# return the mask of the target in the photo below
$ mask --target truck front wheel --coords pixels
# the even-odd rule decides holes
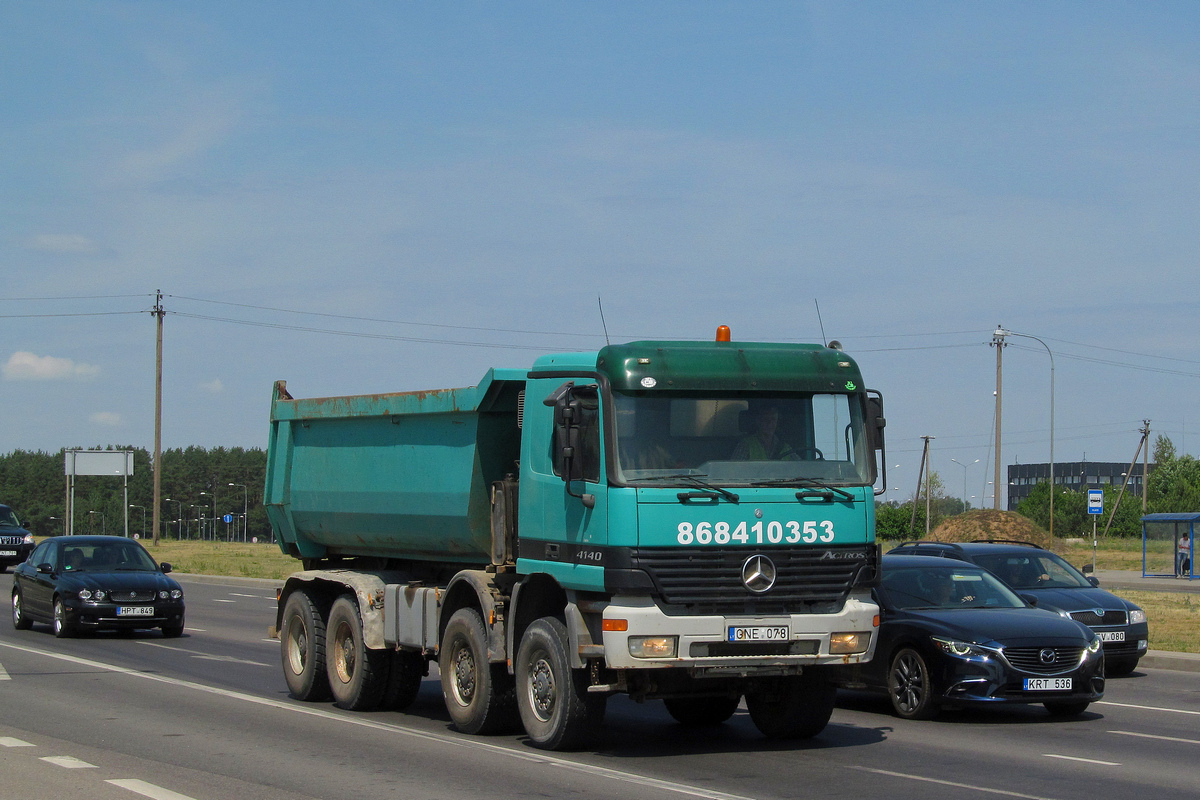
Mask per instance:
[[[501,732],[511,728],[514,721],[513,706],[513,683],[504,666],[490,664],[488,660],[487,637],[483,622],[478,612],[470,608],[463,608],[455,612],[447,623],[439,653],[439,669],[446,706],[456,729],[469,734],[489,734]]]
[[[582,746],[593,726],[603,715],[605,698],[599,695],[588,696],[586,671],[570,669],[567,655],[568,633],[563,622],[555,618],[542,618],[531,624],[522,637],[515,666],[518,708],[524,728],[535,746],[550,750],[571,750]]]
[[[362,623],[356,602],[349,596],[342,596],[336,600],[331,608],[327,627],[326,670],[335,705],[348,710],[370,710],[380,706],[388,681],[388,652],[367,648],[363,639]]]
[[[321,701],[329,699],[330,691],[325,662],[325,623],[320,612],[306,592],[300,590],[292,593],[285,604],[280,631],[282,663],[285,680],[292,696],[303,701]]]
[[[810,668],[801,676],[766,681],[746,696],[747,709],[752,720],[761,733],[770,738],[808,738],[822,732],[831,717],[836,698],[836,688],[816,668]]]

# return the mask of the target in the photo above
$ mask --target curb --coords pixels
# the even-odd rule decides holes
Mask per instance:
[[[284,579],[268,579],[230,576],[219,576],[173,572],[169,575],[175,579],[194,583],[212,585],[222,585],[240,587],[273,588],[281,588],[284,583]]]
[[[1138,668],[1145,668],[1160,669],[1200,673],[1200,654],[1152,650],[1148,650],[1146,655],[1141,658],[1138,663]]]

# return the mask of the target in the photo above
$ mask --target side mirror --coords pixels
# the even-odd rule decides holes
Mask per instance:
[[[1037,607],[1038,603],[1038,598],[1031,594],[1023,593],[1019,595],[1023,600],[1033,607]]]
[[[1085,574],[1089,574],[1094,572],[1094,567],[1090,564],[1085,564],[1081,566],[1081,572]]]
[[[51,564],[43,562],[45,563],[38,564],[36,568],[37,572],[41,574],[53,574],[53,568]]]
[[[1088,576],[1088,581],[1093,587],[1097,587],[1101,584],[1098,578],[1094,576]]]
[[[172,566],[169,562],[164,562],[160,564],[160,568],[161,572],[165,574],[172,572]]]
[[[884,430],[886,423],[883,408],[883,399],[881,393],[875,392],[867,395],[866,400],[866,427],[871,443],[872,448],[877,451],[883,449],[884,443]]]

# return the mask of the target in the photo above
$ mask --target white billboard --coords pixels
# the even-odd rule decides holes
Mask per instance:
[[[133,476],[133,451],[98,451],[66,450],[65,455],[65,475]]]

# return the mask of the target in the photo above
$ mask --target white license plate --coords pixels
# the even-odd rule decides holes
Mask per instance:
[[[1028,678],[1024,680],[1024,689],[1027,691],[1068,691],[1073,689],[1072,678]]]
[[[1125,635],[1125,631],[1101,631],[1096,633],[1101,642],[1124,642],[1126,638]]]
[[[727,641],[732,642],[765,641],[786,641],[790,639],[790,631],[788,626],[729,626],[727,630]]]
[[[153,616],[154,612],[153,606],[119,606],[117,609],[117,616]]]
[[[0,550],[0,556],[16,556],[18,551],[12,550]]]

